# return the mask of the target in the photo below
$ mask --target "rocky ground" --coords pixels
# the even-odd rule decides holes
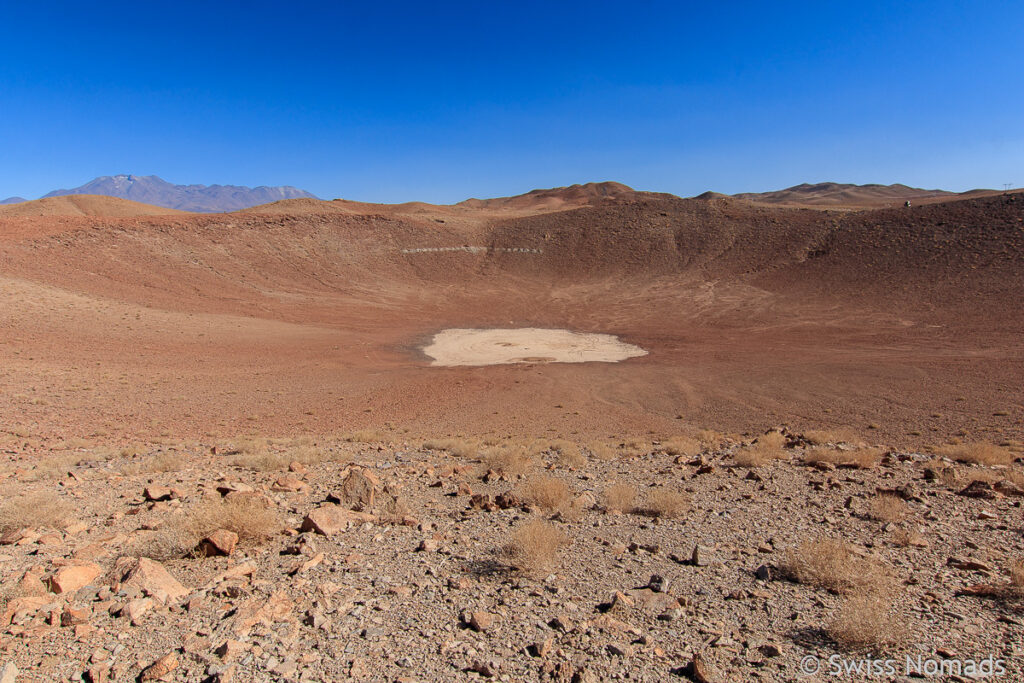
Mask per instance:
[[[751,441],[706,433],[670,440],[579,445],[566,442],[405,441],[367,433],[346,439],[250,440],[233,442],[148,444],[119,450],[74,443],[43,454],[8,445],[0,479],[5,496],[0,507],[0,681],[372,681],[835,680],[824,673],[802,677],[801,663],[808,655],[856,660],[869,656],[906,657],[940,660],[1003,658],[1008,681],[1024,679],[1024,613],[1012,568],[1024,555],[1020,446],[985,451],[988,464],[954,462],[956,449],[942,455],[865,448],[788,432]]]

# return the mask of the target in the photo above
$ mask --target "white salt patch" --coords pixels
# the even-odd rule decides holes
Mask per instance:
[[[637,346],[623,342],[612,334],[578,333],[562,329],[519,328],[515,329],[447,329],[437,333],[430,344],[423,348],[424,353],[431,358],[433,366],[478,366],[499,364],[560,362],[571,363],[596,362],[616,362],[633,357],[647,355],[646,351]]]

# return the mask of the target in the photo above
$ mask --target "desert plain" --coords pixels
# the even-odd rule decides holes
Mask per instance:
[[[833,680],[824,662],[894,657],[904,678],[906,661],[934,662],[948,680],[972,680],[963,662],[999,659],[1007,681],[1024,678],[1024,466],[1024,194],[992,192],[924,197],[854,190],[679,198],[602,182],[448,206],[292,199],[231,213],[193,214],[103,197],[67,196],[0,207],[0,680],[367,681]],[[821,658],[820,672],[801,671],[806,657]]]

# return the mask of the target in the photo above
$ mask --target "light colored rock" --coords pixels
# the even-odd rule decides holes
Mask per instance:
[[[337,494],[339,505],[352,510],[365,511],[371,510],[374,504],[377,488],[376,478],[362,468],[352,468],[342,483]]]
[[[148,558],[141,557],[123,574],[122,587],[136,588],[160,603],[176,602],[188,595],[189,591],[180,583],[159,563]]]
[[[157,660],[143,671],[140,676],[140,681],[151,681],[160,679],[174,671],[178,668],[179,662],[176,654],[172,652],[164,656]]]
[[[49,578],[48,583],[51,591],[58,594],[74,592],[90,583],[102,574],[102,568],[94,563],[83,563],[65,566],[59,569]]]
[[[230,556],[234,551],[239,539],[238,534],[229,530],[221,529],[211,533],[200,542],[199,546],[199,550],[205,557],[222,556]]]
[[[312,531],[327,536],[334,535],[349,528],[349,524],[359,524],[376,521],[376,517],[370,514],[346,509],[337,505],[325,504],[311,511],[302,522],[301,531]]]
[[[0,683],[16,683],[19,671],[15,664],[12,662],[7,662],[0,670]]]
[[[272,486],[272,490],[282,492],[298,492],[303,491],[309,488],[307,484],[292,474],[288,474],[278,478]]]

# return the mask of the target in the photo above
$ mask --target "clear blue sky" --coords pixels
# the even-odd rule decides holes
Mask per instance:
[[[806,181],[895,182],[957,190],[1024,183],[1024,2],[659,2],[295,2],[5,2],[0,5],[0,196],[36,197],[55,188],[77,186],[101,174],[155,174],[175,183],[296,185],[329,199],[448,202],[594,180],[616,180],[643,189],[689,196],[710,189],[727,193],[776,189]]]

